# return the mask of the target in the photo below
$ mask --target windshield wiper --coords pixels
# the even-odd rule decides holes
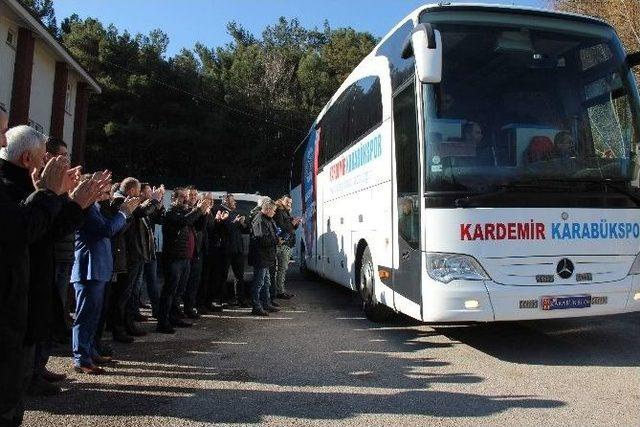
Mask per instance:
[[[493,187],[493,191],[477,193],[456,199],[454,202],[455,207],[468,207],[470,202],[485,198],[489,198],[507,193],[525,190],[531,190],[539,192],[558,192],[559,190],[566,191],[570,191],[573,189],[569,186],[556,186],[542,185],[538,182],[552,182],[563,183],[563,180],[539,180],[535,181],[518,181],[504,184],[500,184]]]
[[[613,190],[619,194],[625,195],[639,206],[640,206],[640,195],[636,189],[636,194],[623,188],[618,187],[615,183],[625,184],[629,182],[625,180],[612,180],[608,179],[602,180],[591,180],[577,179],[575,180],[571,180],[568,182],[575,183],[600,184],[605,186],[605,187]]]
[[[547,192],[551,193],[566,192],[574,192],[576,184],[599,184],[619,194],[625,195],[638,206],[640,206],[640,193],[635,194],[623,188],[618,187],[615,183],[626,183],[627,181],[621,180],[617,181],[607,180],[562,179],[547,179],[541,178],[534,181],[519,181],[495,186],[493,191],[484,192],[473,194],[459,198],[454,201],[454,206],[460,208],[469,207],[471,203],[485,198],[489,198],[525,190],[532,190],[538,192]],[[546,183],[553,183],[561,185],[543,185]]]

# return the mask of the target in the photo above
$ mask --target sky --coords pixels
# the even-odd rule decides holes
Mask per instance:
[[[113,22],[120,31],[127,30],[132,33],[146,33],[158,27],[169,36],[170,42],[167,54],[172,57],[183,48],[190,49],[199,41],[210,47],[222,46],[232,40],[225,31],[227,22],[234,20],[258,37],[267,25],[276,23],[279,17],[297,18],[303,26],[321,28],[326,18],[333,28],[352,26],[356,30],[372,32],[377,37],[383,36],[404,17],[419,6],[436,1],[422,0],[53,0],[58,22],[76,12],[81,18],[91,17],[98,18],[105,26]],[[540,7],[544,6],[544,0],[495,0],[479,2],[501,3]]]

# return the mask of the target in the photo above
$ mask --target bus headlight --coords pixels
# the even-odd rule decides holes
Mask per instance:
[[[467,255],[440,253],[427,253],[427,272],[431,278],[443,283],[448,283],[454,280],[490,280],[489,276],[476,259]]]
[[[629,275],[639,275],[640,273],[640,254],[638,254],[635,259],[633,263],[629,272]]]

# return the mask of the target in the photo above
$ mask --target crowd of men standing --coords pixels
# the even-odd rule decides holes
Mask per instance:
[[[247,217],[238,213],[234,196],[228,193],[218,207],[210,193],[200,193],[193,187],[174,189],[168,210],[162,203],[165,193],[164,186],[155,187],[130,176],[113,185],[109,170],[82,175],[80,167],[70,167],[65,142],[55,138],[48,138],[26,125],[9,129],[7,113],[0,108],[0,216],[3,227],[0,239],[0,426],[22,424],[24,395],[53,395],[62,391],[56,383],[65,379],[67,375],[50,371],[47,366],[54,342],[70,338],[74,370],[79,373],[93,375],[105,373],[105,365],[113,364],[113,350],[102,338],[104,331],[110,331],[114,341],[129,343],[146,334],[137,323],[147,319],[140,310],[147,307],[157,322],[156,332],[174,334],[177,328],[187,328],[203,314],[222,311],[225,305],[252,307],[252,315],[265,316],[280,309],[276,298],[288,299],[294,296],[285,291],[286,272],[300,219],[291,217],[291,199],[285,195],[275,202],[265,197]],[[244,280],[246,250],[243,235],[250,234],[249,263],[255,268],[253,281],[249,287]],[[156,224],[162,227],[164,245],[160,256],[154,235]],[[234,272],[233,287],[226,286],[229,268]],[[148,296],[149,306],[143,299],[143,293]]]

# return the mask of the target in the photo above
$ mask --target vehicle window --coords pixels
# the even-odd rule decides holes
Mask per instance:
[[[404,60],[401,56],[404,43],[410,35],[414,27],[413,22],[410,20],[401,26],[384,42],[378,47],[377,55],[386,57],[389,63],[392,91],[394,91],[414,75],[414,68],[415,60],[413,56]]]
[[[568,32],[534,28],[515,28],[508,25],[454,24],[442,23],[434,26],[441,32],[443,49],[443,76],[440,84],[424,86],[426,184],[428,191],[466,191],[479,192],[516,181],[536,182],[540,180],[615,180],[628,181],[633,176],[635,162],[631,162],[638,139],[638,121],[631,75],[624,63],[624,53],[613,37],[591,33]]]
[[[380,80],[377,76],[370,76],[356,82],[352,87],[353,98],[350,115],[349,138],[350,142],[356,141],[382,122],[382,104]]]

